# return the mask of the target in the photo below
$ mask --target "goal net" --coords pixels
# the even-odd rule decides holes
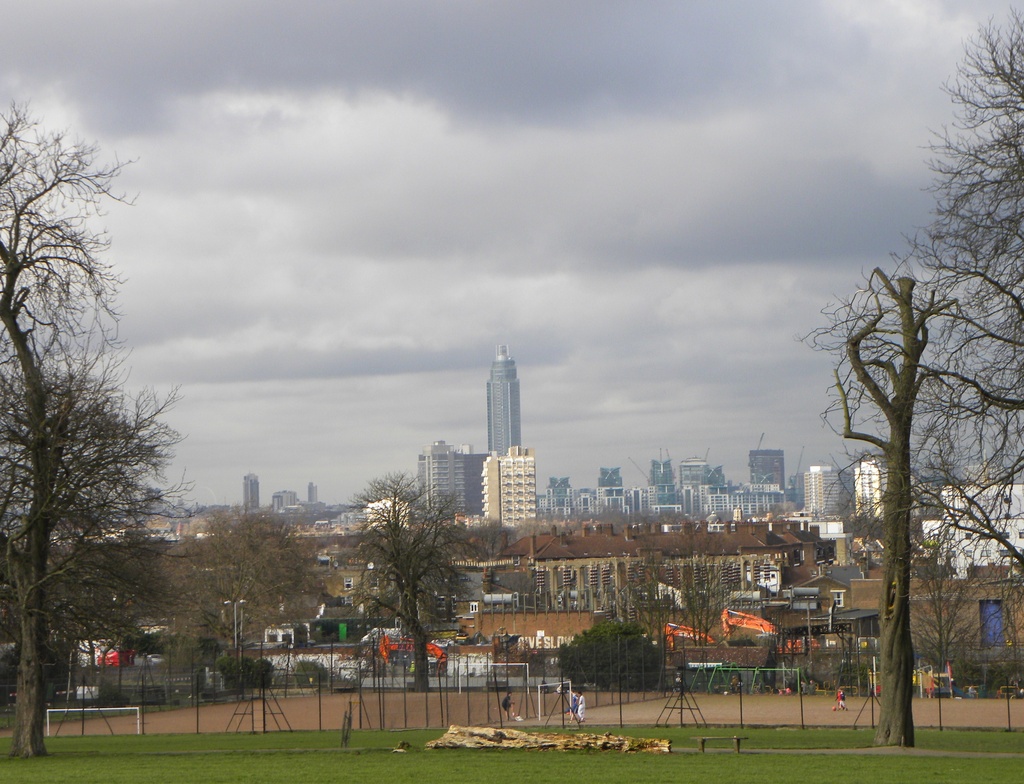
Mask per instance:
[[[89,718],[102,718],[111,735],[115,733],[112,726],[105,720],[115,715],[135,713],[136,734],[141,734],[141,712],[139,706],[124,706],[122,707],[74,707],[55,709],[46,709],[46,735],[51,736],[51,717],[56,727],[55,734],[59,734],[61,727],[67,722],[76,721],[81,722]]]

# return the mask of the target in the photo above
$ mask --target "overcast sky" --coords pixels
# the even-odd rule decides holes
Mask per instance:
[[[219,0],[45,0],[21,5],[0,53],[0,92],[55,128],[66,128],[130,164],[119,183],[136,204],[111,207],[105,222],[114,243],[108,259],[124,277],[121,334],[131,349],[132,383],[183,395],[168,421],[185,435],[170,475],[190,481],[200,503],[239,503],[244,473],[259,474],[262,496],[315,483],[326,502],[347,502],[369,479],[391,471],[414,471],[421,448],[436,439],[486,450],[485,385],[497,344],[508,344],[521,378],[523,442],[537,451],[539,488],[552,476],[570,476],[575,487],[593,487],[601,466],[620,466],[627,485],[642,484],[652,458],[706,456],[736,482],[748,479],[747,452],[757,447],[785,449],[787,472],[844,459],[848,447],[822,423],[833,361],[797,339],[823,323],[822,308],[857,289],[864,271],[887,260],[929,216],[927,144],[953,114],[943,88],[981,24],[1007,19],[1007,3],[929,0],[817,2],[628,2],[525,0],[250,2]]]

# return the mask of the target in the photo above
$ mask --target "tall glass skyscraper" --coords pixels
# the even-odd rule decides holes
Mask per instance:
[[[509,355],[507,345],[499,345],[493,362],[487,387],[488,452],[505,455],[512,446],[521,446],[520,391],[515,362]]]

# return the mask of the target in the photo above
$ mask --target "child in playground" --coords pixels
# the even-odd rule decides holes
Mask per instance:
[[[833,711],[846,711],[847,709],[845,699],[845,693],[841,688],[836,691],[836,705],[833,707]]]

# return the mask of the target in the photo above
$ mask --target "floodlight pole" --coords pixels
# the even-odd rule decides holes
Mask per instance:
[[[241,612],[242,622],[244,624],[244,605],[246,600],[241,599],[237,600],[224,600],[223,605],[232,605],[233,615],[233,646],[236,652],[236,657],[240,659],[240,625],[239,618]]]

